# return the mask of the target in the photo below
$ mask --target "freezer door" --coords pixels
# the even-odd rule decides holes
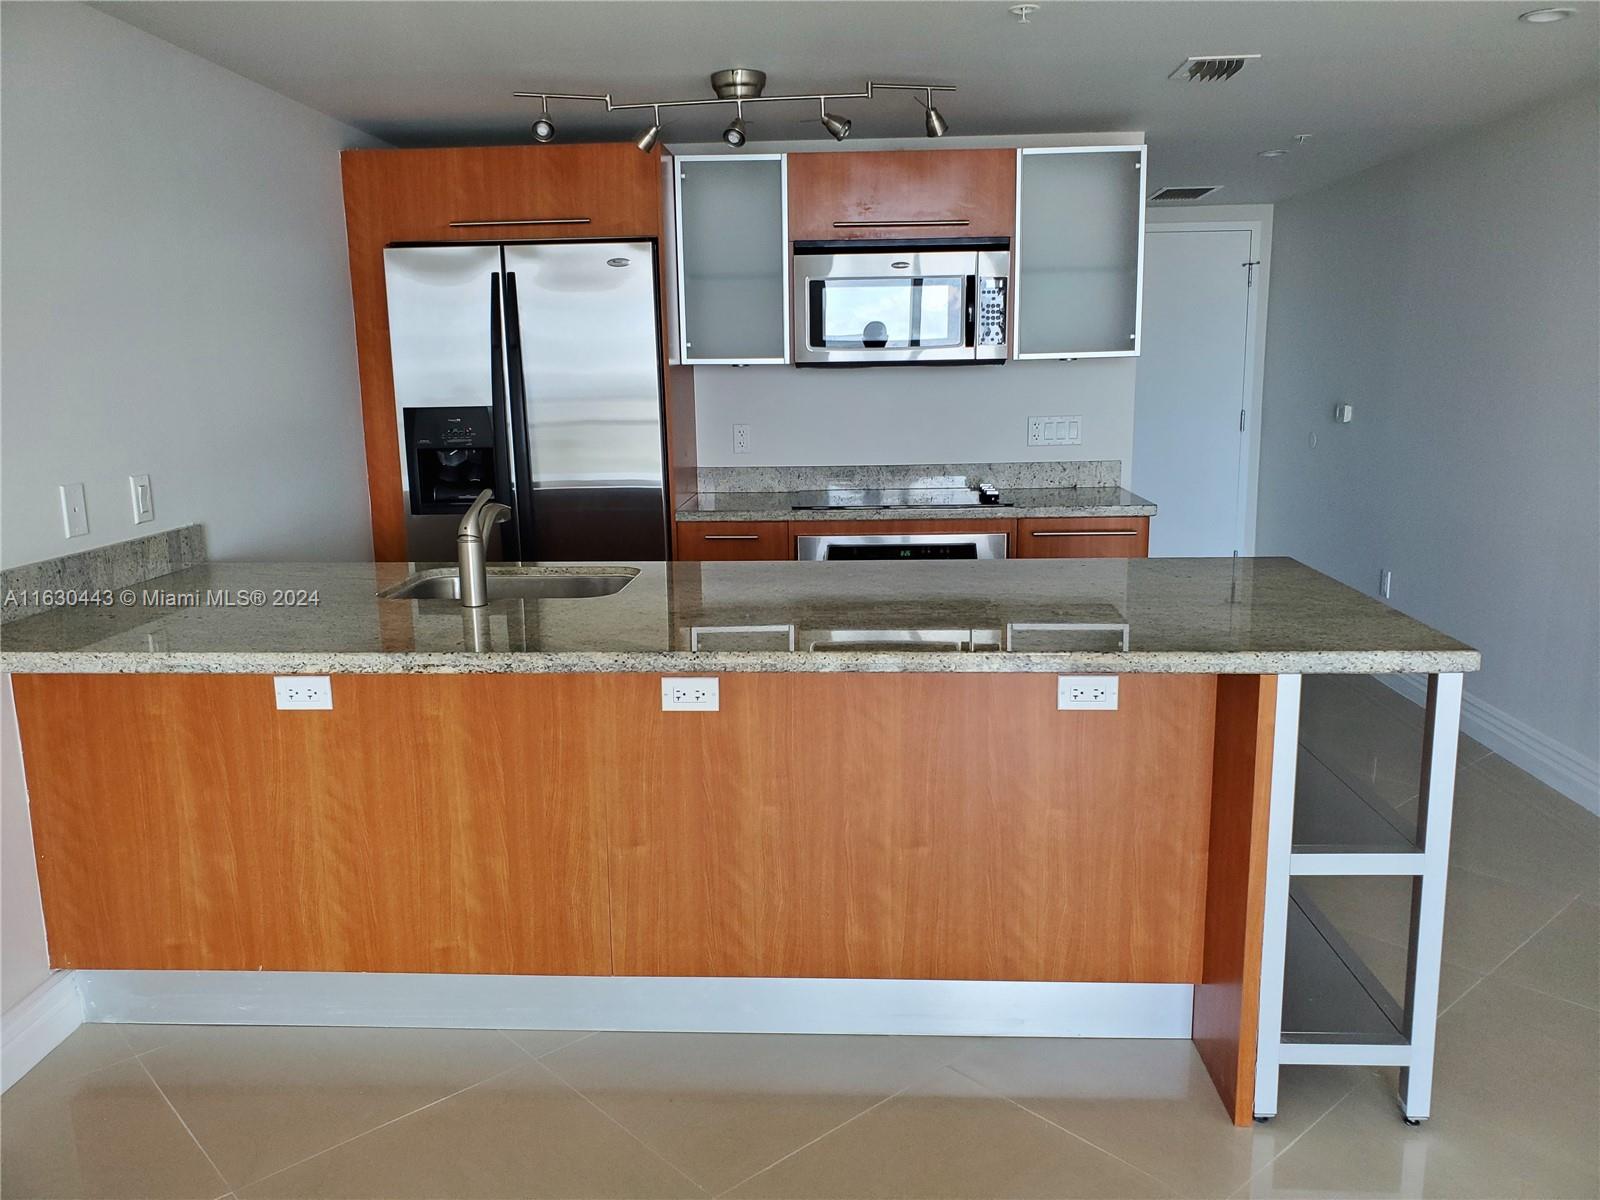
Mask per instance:
[[[505,269],[514,288],[517,355],[508,366],[521,372],[524,435],[515,445],[528,467],[524,525],[533,533],[523,555],[544,560],[666,558],[667,539],[661,372],[655,246],[647,242],[550,244],[505,246]]]
[[[500,373],[504,358],[496,331],[495,280],[501,268],[499,245],[385,248],[384,259],[398,441],[411,557],[418,560],[452,557],[457,516],[412,514],[409,453],[405,443],[406,408],[445,407],[494,407],[497,442],[503,444],[504,410]],[[510,482],[502,464],[497,464],[497,487],[509,501]]]

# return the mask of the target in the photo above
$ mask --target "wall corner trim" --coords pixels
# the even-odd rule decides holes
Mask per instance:
[[[0,1091],[8,1090],[83,1023],[85,1010],[75,971],[65,970],[57,972],[0,1017]]]

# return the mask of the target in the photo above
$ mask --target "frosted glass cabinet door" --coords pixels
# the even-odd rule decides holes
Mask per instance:
[[[677,194],[680,307],[684,362],[784,363],[788,358],[788,295],[785,199],[786,161],[783,155],[679,156]]]
[[[1016,358],[1137,355],[1144,218],[1144,148],[1140,147],[1024,149],[1019,154],[1019,261],[1017,272]]]

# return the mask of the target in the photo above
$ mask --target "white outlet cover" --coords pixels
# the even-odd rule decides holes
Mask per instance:
[[[732,426],[733,434],[733,451],[737,454],[745,454],[750,452],[750,425],[742,423],[736,423]]]
[[[720,710],[720,681],[718,677],[692,677],[670,676],[662,678],[662,711],[715,712]]]
[[[1118,708],[1119,692],[1119,677],[1115,675],[1058,675],[1057,708],[1063,711],[1113,711]]]
[[[281,710],[331,710],[333,706],[330,676],[274,676],[276,707]]]

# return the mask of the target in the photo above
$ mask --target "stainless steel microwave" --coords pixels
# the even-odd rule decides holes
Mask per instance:
[[[857,242],[795,242],[793,261],[794,360],[797,366],[846,366],[1003,363],[1008,356],[1010,247],[1004,242],[963,243],[956,241],[921,243],[861,241]]]

